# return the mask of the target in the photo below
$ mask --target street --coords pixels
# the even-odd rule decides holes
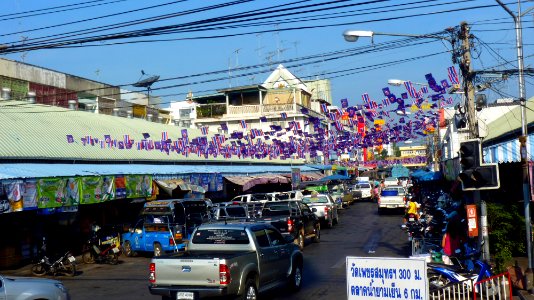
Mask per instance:
[[[402,221],[400,212],[389,213],[382,215],[376,214],[376,204],[368,202],[355,203],[340,214],[340,224],[331,229],[322,229],[321,242],[317,244],[308,242],[304,250],[305,263],[304,268],[304,276],[302,289],[296,294],[287,294],[284,289],[273,290],[261,295],[261,299],[346,299],[345,260],[346,256],[399,257],[407,257],[409,253],[409,245],[406,235],[399,227]],[[148,263],[151,257],[129,257],[121,256],[119,265],[86,265],[80,262],[78,275],[72,278],[62,276],[58,277],[69,289],[73,300],[112,299],[158,299],[149,293],[147,286]],[[28,267],[28,274],[16,274],[30,276]]]

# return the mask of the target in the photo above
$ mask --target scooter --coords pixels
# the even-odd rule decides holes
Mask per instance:
[[[93,226],[93,234],[90,239],[87,240],[82,250],[82,258],[83,262],[87,264],[100,263],[107,263],[115,266],[118,262],[118,258],[120,254],[120,250],[117,245],[117,241],[118,237],[113,237],[103,241],[102,240],[99,234],[100,226]]]
[[[439,299],[439,295],[437,296],[432,292],[453,284],[458,284],[454,289],[454,293],[461,298],[465,297],[468,294],[473,292],[473,286],[475,286],[475,293],[480,293],[478,283],[493,276],[491,266],[484,261],[473,258],[479,256],[480,252],[465,246],[466,251],[464,263],[457,258],[451,257],[455,264],[451,265],[431,263],[427,264],[429,286],[431,293],[431,299]],[[485,284],[484,290],[484,294],[493,295],[499,293],[499,287],[490,281]]]
[[[46,255],[46,240],[47,239],[43,238],[43,244],[40,250],[41,258],[32,266],[31,271],[33,275],[38,276],[43,276],[47,274],[52,274],[54,277],[58,274],[64,274],[71,277],[75,275],[76,273],[75,257],[68,251],[56,260],[52,262]]]

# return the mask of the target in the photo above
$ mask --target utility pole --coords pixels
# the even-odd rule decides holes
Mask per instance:
[[[473,71],[471,53],[471,35],[469,31],[469,25],[465,22],[460,23],[460,29],[458,38],[461,42],[461,55],[460,68],[463,79],[463,88],[466,101],[465,102],[467,113],[469,126],[470,138],[475,139],[479,138],[478,125],[475,109],[475,93],[474,80],[475,74]],[[482,249],[483,258],[488,261],[490,260],[489,239],[487,225],[487,211],[486,202],[481,200],[480,191],[476,190],[472,193],[474,202],[480,209],[480,221],[481,235],[479,235],[479,245],[482,245]]]

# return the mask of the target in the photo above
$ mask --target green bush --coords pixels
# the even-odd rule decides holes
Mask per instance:
[[[500,273],[506,271],[507,264],[511,261],[514,256],[523,256],[526,252],[526,236],[524,216],[519,212],[523,211],[515,204],[487,203],[489,235],[490,251],[492,255],[492,259],[495,264],[495,272]]]

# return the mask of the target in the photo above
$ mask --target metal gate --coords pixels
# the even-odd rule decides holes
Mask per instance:
[[[429,293],[429,299],[434,300],[495,300],[507,300],[512,299],[512,291],[510,282],[510,276],[508,272],[496,275],[478,282],[474,282],[474,280],[470,279],[457,283],[452,283],[444,286],[438,289],[431,290]]]

